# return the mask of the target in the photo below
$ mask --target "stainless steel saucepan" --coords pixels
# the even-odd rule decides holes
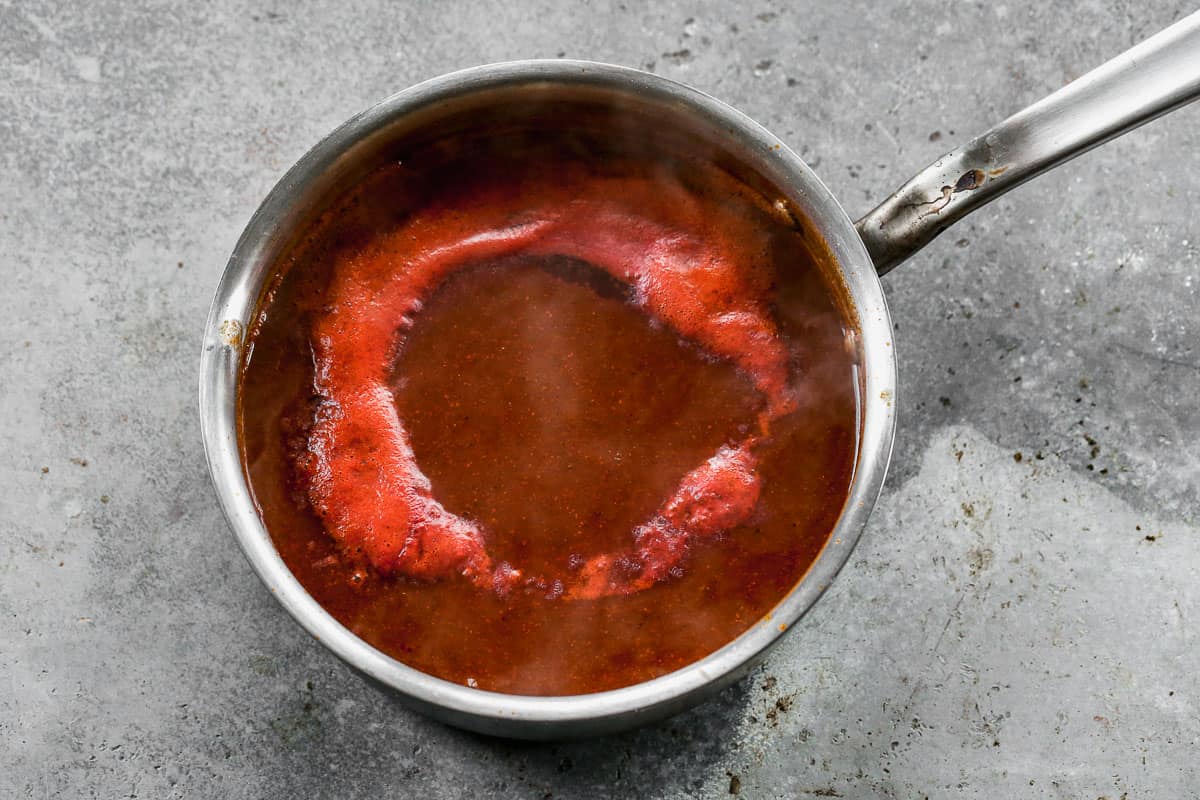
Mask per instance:
[[[242,234],[221,280],[205,329],[200,369],[200,413],[209,468],[223,510],[251,564],[278,600],[307,630],[349,664],[394,691],[409,705],[448,723],[490,734],[535,739],[587,736],[624,729],[673,714],[712,695],[740,678],[811,608],[847,560],[862,531],[884,480],[893,440],[896,367],[890,318],[879,278],[969,212],[1036,175],[1200,96],[1200,16],[1197,12],[937,160],[855,224],[817,176],[790,148],[749,118],[712,97],[664,78],[627,68],[579,61],[524,61],[477,67],[437,78],[400,92],[342,125],[297,162],[268,195]],[[389,144],[413,136],[436,137],[443,129],[524,105],[544,107],[584,100],[619,104],[631,129],[651,138],[670,131],[713,147],[714,152],[765,179],[827,245],[858,322],[862,402],[856,466],[847,502],[826,547],[801,582],[780,603],[771,616],[706,658],[660,678],[617,690],[580,696],[532,697],[485,692],[432,677],[384,655],[343,627],[309,596],[278,555],[255,507],[242,465],[236,414],[246,332],[280,253],[321,209],[379,163]]]

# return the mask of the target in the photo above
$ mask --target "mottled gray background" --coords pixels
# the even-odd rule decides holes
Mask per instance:
[[[1200,349],[1198,341],[1200,108],[1184,109],[1011,194],[957,228],[885,281],[898,328],[901,426],[889,483],[855,557],[829,594],[754,676],[705,707],[655,727],[605,740],[549,746],[492,741],[427,722],[353,675],[278,609],[243,559],[215,504],[199,446],[195,378],[202,324],[221,269],[243,224],[283,170],[337,123],[389,93],[445,71],[498,59],[564,55],[640,66],[708,90],[757,118],[799,150],[855,215],[939,153],[1187,13],[1179,2],[832,2],[558,3],[538,0],[492,3],[0,3],[0,646],[0,797],[729,797],[1184,798],[1200,794],[1200,627]]]

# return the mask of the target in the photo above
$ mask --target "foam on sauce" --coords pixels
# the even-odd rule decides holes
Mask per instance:
[[[441,677],[499,691],[565,695],[614,688],[671,671],[727,643],[781,600],[815,557],[842,508],[851,473],[856,415],[848,327],[804,237],[742,183],[699,160],[682,165],[642,157],[590,159],[553,141],[506,149],[504,159],[461,156],[415,177],[411,166],[382,167],[318,224],[266,301],[243,380],[242,420],[249,479],[283,559],[317,600],[364,639],[407,663]]]

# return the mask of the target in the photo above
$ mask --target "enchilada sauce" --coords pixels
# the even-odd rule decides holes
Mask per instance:
[[[852,474],[857,419],[852,332],[813,246],[791,214],[708,162],[585,153],[543,141],[412,167],[403,162],[381,167],[319,221],[291,254],[263,304],[244,369],[241,415],[247,472],[264,520],[285,562],[310,593],[349,629],[386,653],[433,675],[480,688],[523,694],[576,694],[615,688],[662,675],[713,652],[768,615],[817,557],[842,509]]]

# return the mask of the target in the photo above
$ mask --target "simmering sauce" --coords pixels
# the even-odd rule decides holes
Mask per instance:
[[[853,339],[822,249],[787,210],[705,159],[596,146],[578,135],[492,136],[487,147],[439,147],[380,166],[326,212],[279,265],[279,276],[263,299],[244,368],[240,411],[247,475],[265,523],[285,563],[320,604],[361,638],[412,667],[465,685],[517,694],[576,694],[617,688],[664,674],[708,655],[763,618],[789,592],[819,553],[842,510],[852,475],[857,422]]]

